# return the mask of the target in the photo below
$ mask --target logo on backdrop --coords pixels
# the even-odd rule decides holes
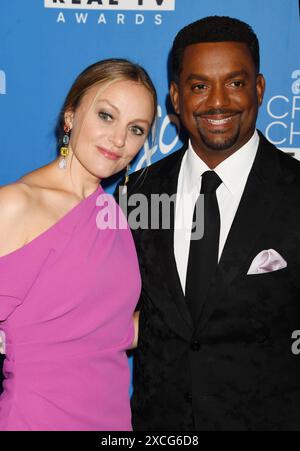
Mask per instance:
[[[55,22],[63,24],[70,22],[81,24],[87,24],[90,20],[94,20],[95,16],[89,18],[89,12],[73,13],[69,10],[89,10],[98,11],[102,10],[119,11],[143,11],[147,12],[152,11],[158,12],[159,11],[175,11],[175,0],[44,0],[44,4],[45,8],[60,9]],[[125,25],[129,20],[124,13],[117,13],[114,21],[119,25]],[[142,25],[145,21],[145,15],[137,12],[133,20],[135,25]],[[98,24],[107,24],[108,19],[104,13],[99,13],[96,18]],[[154,25],[161,25],[163,21],[163,16],[157,13],[153,17]],[[129,19],[132,23],[132,18]]]
[[[6,93],[6,75],[4,71],[2,70],[0,70],[0,95],[5,95]]]
[[[146,141],[144,145],[144,151],[141,152],[141,156],[136,165],[134,170],[136,171],[146,166],[152,162],[157,160],[152,158],[157,152],[166,155],[170,153],[176,149],[179,142],[180,124],[178,116],[174,114],[167,114],[163,116],[162,106],[158,105],[157,118],[150,134],[150,137]]]
[[[291,76],[291,94],[288,96],[279,94],[270,98],[267,105],[267,111],[271,121],[266,128],[265,135],[274,145],[278,146],[283,150],[295,155],[297,159],[300,159],[300,69],[292,71]]]
[[[111,10],[115,9],[122,10],[175,10],[175,0],[44,0],[45,8],[74,9],[96,9]]]

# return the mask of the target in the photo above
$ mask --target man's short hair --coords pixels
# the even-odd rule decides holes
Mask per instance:
[[[198,43],[217,42],[226,42],[231,41],[243,43],[247,45],[253,60],[258,75],[260,68],[259,41],[252,28],[246,23],[235,18],[224,16],[209,16],[191,23],[179,31],[174,40],[171,52],[171,60],[172,80],[178,83],[180,74],[182,69],[182,63],[185,50],[187,46]]]

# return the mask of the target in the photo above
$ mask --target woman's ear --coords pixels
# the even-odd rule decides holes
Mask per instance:
[[[72,110],[69,110],[65,112],[64,116],[65,124],[69,127],[70,131],[73,127],[73,124],[74,114]]]

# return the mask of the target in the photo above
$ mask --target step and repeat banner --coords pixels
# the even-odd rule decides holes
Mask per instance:
[[[228,15],[245,21],[253,27],[259,38],[261,47],[261,69],[267,79],[267,87],[264,103],[260,111],[258,125],[269,140],[282,149],[300,159],[300,34],[299,0],[67,0],[0,0],[0,186],[16,180],[23,174],[49,162],[56,157],[56,147],[54,131],[58,113],[68,89],[76,76],[88,65],[98,60],[110,57],[126,57],[144,66],[152,77],[158,91],[159,101],[156,142],[145,142],[152,154],[152,161],[156,161],[182,146],[178,136],[179,126],[177,118],[170,109],[168,98],[167,60],[172,41],[179,29],[191,22],[207,15]],[[132,170],[147,164],[142,150]]]
[[[159,100],[158,117],[155,142],[146,142],[147,149],[152,155],[152,162],[161,159],[181,146],[178,120],[171,110],[168,95],[168,83],[167,62],[171,44],[177,32],[186,24],[208,15],[228,15],[245,21],[253,27],[260,41],[261,53],[261,70],[265,75],[267,86],[264,102],[259,115],[258,126],[271,142],[300,160],[300,41],[299,0],[42,0],[0,0],[0,186],[14,181],[24,174],[48,163],[56,157],[56,144],[54,131],[59,111],[67,92],[76,76],[87,66],[101,59],[113,57],[128,58],[144,66],[150,74],[157,88]],[[133,165],[133,171],[147,164],[143,149]],[[0,368],[4,357],[0,356]],[[107,191],[114,190],[112,184]]]

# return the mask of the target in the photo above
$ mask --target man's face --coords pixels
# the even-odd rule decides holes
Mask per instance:
[[[233,153],[246,143],[254,133],[258,109],[262,102],[265,83],[262,75],[257,76],[254,63],[246,44],[234,42],[219,42],[215,43],[203,43],[190,45],[185,49],[180,77],[178,85],[172,82],[170,93],[174,107],[187,131],[191,140],[194,150],[200,155],[222,153],[225,158]]]

